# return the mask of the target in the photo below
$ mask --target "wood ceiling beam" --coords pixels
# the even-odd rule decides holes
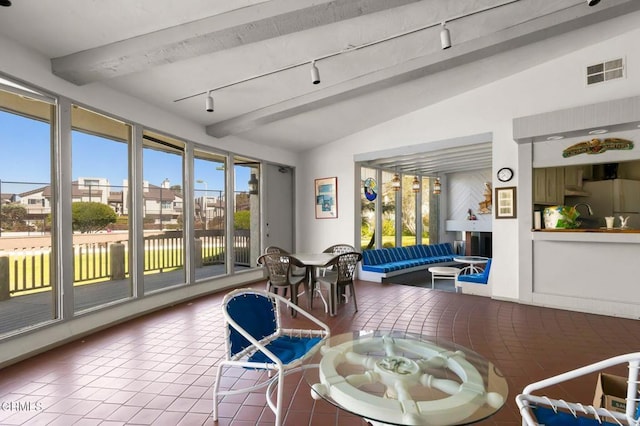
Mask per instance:
[[[77,85],[82,85],[146,70],[151,68],[277,37],[410,4],[420,0],[272,0],[266,2],[188,23],[57,58],[51,59],[52,73]]]

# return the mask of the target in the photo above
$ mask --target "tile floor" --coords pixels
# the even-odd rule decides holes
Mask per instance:
[[[214,294],[142,317],[97,333],[0,370],[0,425],[211,425],[212,385],[217,361],[222,357],[224,348],[219,305],[223,294]],[[506,406],[482,425],[518,425],[521,421],[513,398],[527,383],[611,356],[640,350],[640,321],[535,307],[412,286],[356,282],[359,312],[354,314],[352,305],[341,306],[338,316],[331,318],[324,314],[321,303],[316,303],[312,312],[331,326],[333,334],[357,329],[395,329],[437,336],[471,348],[493,361],[508,378],[510,393]],[[311,399],[306,381],[291,376],[287,383],[288,407],[284,425],[366,425],[363,420]],[[225,398],[221,406],[219,425],[271,425],[274,417],[265,404],[263,395],[256,393]],[[596,378],[590,377],[555,390],[567,400],[591,402]],[[225,379],[226,384],[236,379]]]

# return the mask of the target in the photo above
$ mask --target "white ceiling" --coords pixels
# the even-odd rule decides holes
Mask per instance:
[[[411,97],[407,85],[445,71],[492,58],[499,54],[640,9],[640,0],[604,0],[592,8],[583,0],[188,0],[13,0],[11,7],[0,7],[0,34],[37,51],[50,59],[53,73],[78,85],[102,84],[134,96],[206,127],[207,133],[218,138],[233,135],[265,145],[299,152],[324,144],[466,90],[476,84],[486,84],[487,77],[455,81],[435,93]],[[440,49],[440,22],[447,21],[454,47],[446,50]],[[317,60],[322,83],[311,85],[310,61]],[[204,111],[207,91],[227,85],[212,92],[216,107],[213,113]]]

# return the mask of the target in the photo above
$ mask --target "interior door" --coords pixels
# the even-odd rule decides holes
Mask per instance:
[[[290,252],[294,251],[294,200],[294,182],[293,169],[277,165],[267,164],[265,172],[265,181],[263,186],[265,193],[264,201],[265,205],[265,234],[264,236],[265,248],[272,245],[280,247]]]

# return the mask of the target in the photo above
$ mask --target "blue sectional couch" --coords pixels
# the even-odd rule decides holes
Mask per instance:
[[[359,265],[359,269],[358,278],[362,280],[380,282],[385,278],[418,270],[427,268],[436,264],[447,264],[452,262],[455,255],[451,242],[429,245],[416,245],[412,246],[366,250],[362,252],[363,258]]]

